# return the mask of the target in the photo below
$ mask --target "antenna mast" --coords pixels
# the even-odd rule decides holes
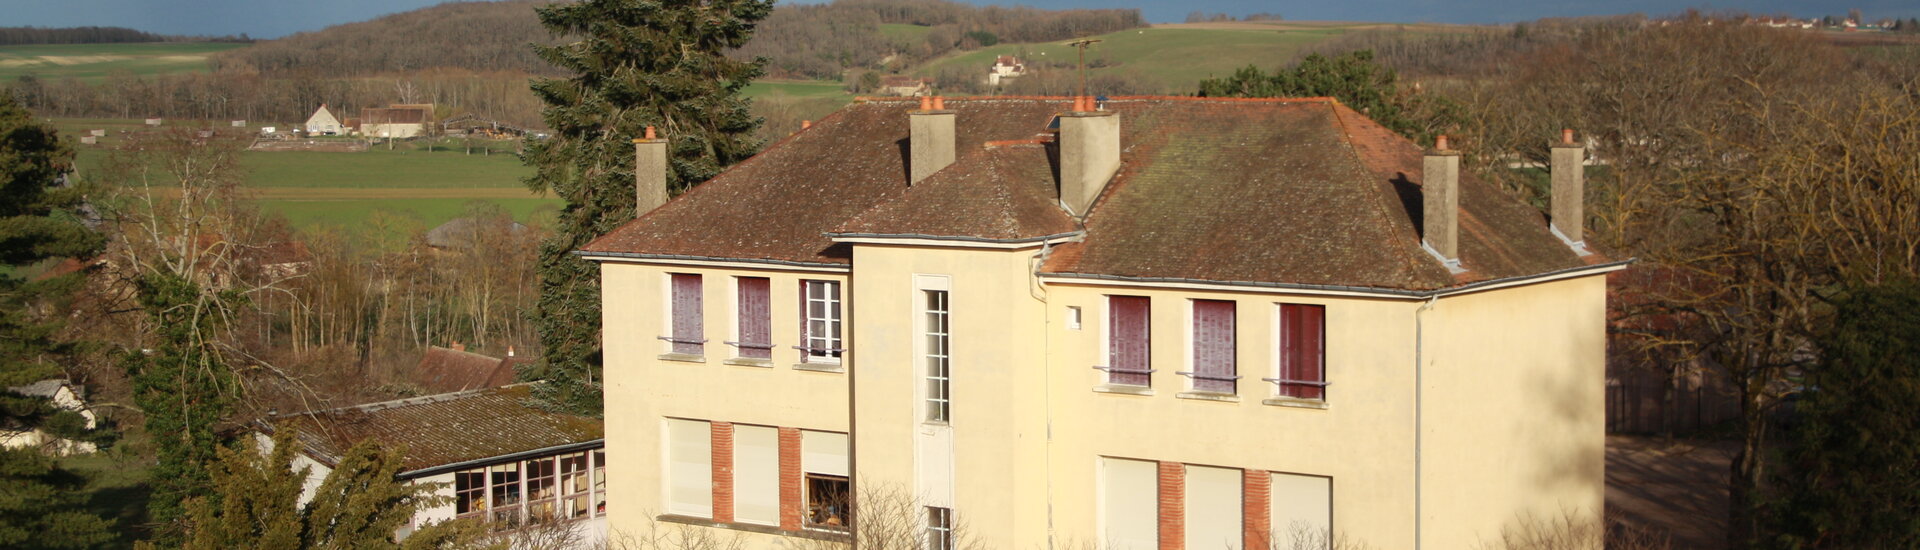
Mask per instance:
[[[1067,45],[1075,47],[1078,51],[1079,63],[1079,84],[1078,95],[1083,97],[1087,95],[1086,88],[1086,71],[1085,54],[1087,47],[1095,43],[1103,42],[1099,39],[1082,39],[1070,42]]]

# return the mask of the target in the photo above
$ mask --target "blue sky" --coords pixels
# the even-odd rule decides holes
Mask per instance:
[[[1672,14],[1690,7],[1737,10],[1762,14],[1785,13],[1798,16],[1842,14],[1849,8],[1860,8],[1869,19],[1884,17],[1920,17],[1920,3],[1913,0],[1859,0],[1846,4],[1815,0],[1719,0],[1709,3],[1691,3],[1669,0],[1343,0],[1339,1],[1207,0],[1025,0],[1016,2],[973,2],[1029,5],[1044,8],[1102,7],[1138,7],[1153,22],[1178,22],[1190,11],[1219,12],[1237,15],[1254,12],[1277,12],[1290,19],[1402,22],[1497,23],[1529,20],[1544,17],[1625,13]],[[124,26],[158,33],[223,35],[245,33],[257,38],[270,38],[442,3],[438,0],[0,0],[0,26]]]

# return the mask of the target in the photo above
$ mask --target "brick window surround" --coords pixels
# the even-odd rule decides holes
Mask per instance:
[[[1158,488],[1158,550],[1183,550],[1185,543],[1185,465],[1180,462],[1158,462],[1157,476]]]

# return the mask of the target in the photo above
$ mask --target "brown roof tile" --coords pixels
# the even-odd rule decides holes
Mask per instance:
[[[1457,278],[1419,246],[1421,149],[1331,99],[1121,98],[1104,103],[1122,116],[1122,166],[1085,221],[1085,242],[1056,248],[1043,269],[1056,274],[1426,290],[1589,265],[1548,232],[1542,214],[1473,177],[1462,177],[1461,256],[1466,272]],[[1036,204],[1053,205],[1053,161],[1030,146],[979,151],[985,141],[1030,140],[1071,104],[1069,98],[948,98],[946,107],[957,112],[957,142],[962,158],[911,191],[906,187],[907,112],[918,105],[912,100],[867,100],[854,104],[583,248],[583,253],[699,257],[847,265],[850,255],[826,233],[916,234],[988,238],[1030,237],[1062,228],[1062,219],[1036,211]]]
[[[414,383],[427,391],[435,393],[453,392],[501,386],[513,383],[515,375],[512,359],[505,360],[464,351],[434,346],[430,346],[416,367],[413,378]]]
[[[530,393],[530,385],[522,385],[429,396],[329,410],[269,417],[258,422],[269,432],[283,425],[297,430],[296,438],[309,456],[330,467],[337,465],[343,454],[358,442],[370,439],[388,445],[404,445],[408,448],[403,471],[408,472],[548,448],[592,442],[604,438],[601,420],[545,411],[524,404]]]
[[[1079,226],[1058,205],[1047,147],[1038,141],[1012,144],[989,144],[984,148],[967,154],[955,164],[910,187],[907,192],[858,215],[835,230],[839,234],[971,239],[999,241],[1022,241],[1076,232]]]

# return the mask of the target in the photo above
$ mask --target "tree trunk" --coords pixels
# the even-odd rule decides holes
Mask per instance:
[[[1729,548],[1749,548],[1759,532],[1757,506],[1763,475],[1765,440],[1768,422],[1761,392],[1750,387],[1746,395],[1742,396],[1741,418],[1742,446],[1731,461],[1729,484],[1727,541]],[[1749,381],[1748,385],[1765,383]]]

